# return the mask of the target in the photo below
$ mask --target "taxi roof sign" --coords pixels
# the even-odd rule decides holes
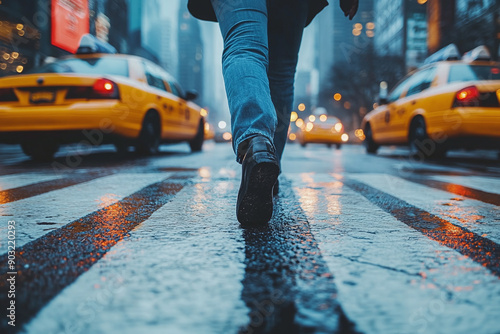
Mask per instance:
[[[456,45],[455,44],[451,44],[436,52],[430,56],[425,60],[424,64],[428,64],[440,61],[455,60],[460,60],[460,54]]]
[[[94,35],[88,34],[84,34],[81,39],[79,46],[75,54],[84,54],[101,53],[105,53],[114,54],[118,51],[111,45],[98,39]]]
[[[479,61],[488,61],[492,60],[491,54],[486,46],[482,45],[475,48],[465,53],[463,57],[463,60],[468,62]]]

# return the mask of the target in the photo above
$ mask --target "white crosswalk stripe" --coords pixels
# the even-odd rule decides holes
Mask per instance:
[[[500,194],[500,179],[492,177],[476,176],[455,176],[439,175],[437,176],[431,176],[431,178],[439,181],[456,184],[487,192],[496,194]]]
[[[165,173],[149,173],[145,174],[123,173],[96,179],[91,181],[10,203],[0,205],[0,216],[6,216],[16,221],[16,244],[17,248],[50,232],[101,208],[115,203],[126,196],[150,184],[164,179],[171,174]],[[7,236],[7,224],[1,224],[0,229],[0,245],[5,245]],[[2,254],[6,252],[5,246],[1,250]]]
[[[405,180],[396,176],[385,174],[351,174],[345,176],[362,182],[379,190],[385,192],[452,223],[466,228],[475,233],[484,236],[497,243],[500,243],[500,207],[490,204],[460,196],[444,191],[434,189]]]
[[[499,328],[497,320],[500,315],[500,280],[483,267],[453,250],[447,248],[415,231],[346,186],[335,177],[326,175],[297,174],[287,176],[294,181],[295,190],[307,215],[314,235],[335,279],[339,292],[339,300],[347,315],[363,333],[492,333]],[[389,180],[383,175],[363,175],[356,178],[372,184]],[[389,189],[404,189],[417,193],[419,185],[411,184],[399,185]],[[426,189],[425,196],[438,191]]]
[[[119,243],[103,259],[58,296],[29,324],[27,333],[213,333],[237,333],[239,328],[248,323],[247,308],[240,298],[244,271],[244,245],[238,223],[232,219],[235,193],[235,182],[201,183],[185,188],[170,202],[165,205],[146,221],[131,232],[129,237]],[[227,201],[214,201],[214,196],[227,198]]]
[[[500,316],[500,280],[491,271],[456,251],[440,244],[405,224],[344,184],[344,178],[356,180],[400,199],[418,208],[500,244],[500,207],[415,183],[393,175],[381,174],[364,174],[288,173],[282,176],[291,182],[293,188],[282,187],[280,196],[295,196],[306,216],[312,233],[338,288],[338,299],[348,318],[364,333],[496,333]],[[249,308],[242,299],[243,280],[245,275],[245,240],[235,216],[234,209],[239,183],[239,174],[230,169],[212,170],[201,170],[194,182],[186,186],[167,203],[115,245],[106,255],[46,305],[24,328],[28,333],[236,333],[249,322]],[[166,179],[172,173],[119,173],[0,206],[0,217],[17,220],[17,248],[88,214],[115,203],[150,184]],[[436,180],[457,184],[492,193],[498,193],[497,180],[482,177],[432,176]],[[51,179],[32,175],[25,175],[18,179],[8,176],[0,176],[0,184],[8,189]],[[5,224],[1,224],[0,233],[5,238]],[[2,245],[1,254],[7,252]]]
[[[52,180],[56,180],[62,178],[62,175],[53,174],[53,173],[49,174],[33,173],[21,173],[17,174],[7,175],[0,176],[0,191],[7,190],[15,188]]]

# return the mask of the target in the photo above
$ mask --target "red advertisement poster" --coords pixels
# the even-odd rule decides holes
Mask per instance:
[[[89,33],[89,17],[88,0],[52,0],[52,31],[51,36],[53,45],[67,51],[74,53],[76,52],[80,40],[83,35]]]

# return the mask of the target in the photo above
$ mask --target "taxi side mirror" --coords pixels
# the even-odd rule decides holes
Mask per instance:
[[[384,105],[388,104],[388,100],[387,97],[385,97],[379,96],[379,99],[378,104],[380,105]]]
[[[379,105],[383,105],[388,104],[388,87],[387,82],[383,81],[380,84],[379,99],[378,103]]]
[[[186,92],[185,99],[186,101],[190,101],[194,100],[198,97],[198,93],[196,91],[192,90]]]

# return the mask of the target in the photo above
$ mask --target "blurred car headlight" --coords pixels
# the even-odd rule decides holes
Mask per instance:
[[[340,132],[342,131],[342,127],[343,127],[341,123],[336,123],[334,126],[335,131]]]

